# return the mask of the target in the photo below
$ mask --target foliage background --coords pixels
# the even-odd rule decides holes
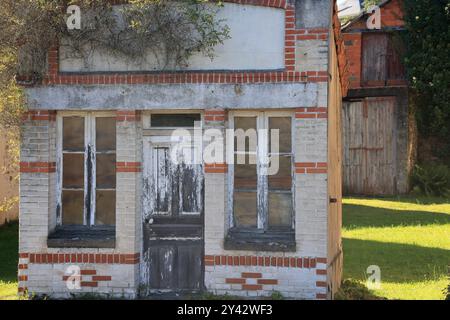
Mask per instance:
[[[432,160],[450,166],[450,69],[450,0],[404,0],[405,10],[405,20],[407,31],[404,36],[407,47],[405,63],[411,88],[412,105],[415,112],[420,139],[424,140],[434,145],[434,149],[430,150],[434,156]]]

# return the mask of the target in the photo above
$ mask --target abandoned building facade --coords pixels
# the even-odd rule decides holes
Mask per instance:
[[[237,296],[270,296],[276,291],[287,297],[305,299],[331,299],[339,286],[342,268],[341,223],[341,173],[340,130],[342,94],[345,89],[343,44],[334,0],[240,0],[226,2],[220,10],[230,29],[230,39],[217,47],[215,60],[195,56],[187,68],[179,71],[152,71],[148,66],[138,67],[127,61],[105,56],[93,56],[89,69],[56,46],[48,54],[48,73],[42,84],[26,88],[29,110],[23,120],[20,172],[20,222],[19,291],[61,297],[84,293],[103,294],[127,298],[167,291],[200,291]],[[254,164],[232,164],[224,160],[214,162],[172,163],[170,157],[174,150],[173,129],[182,129],[186,135],[196,130],[224,133],[220,141],[227,153],[256,159]],[[255,146],[239,151],[225,133],[226,129],[278,129],[280,145],[276,153],[260,132]],[[279,169],[275,175],[264,175],[267,165],[263,160],[267,156],[279,157]]]

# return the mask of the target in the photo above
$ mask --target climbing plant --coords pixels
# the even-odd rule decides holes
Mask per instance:
[[[0,37],[0,126],[9,127],[17,125],[24,102],[14,80],[15,75],[25,76],[33,83],[38,82],[46,71],[46,56],[49,48],[57,43],[64,47],[68,47],[72,56],[88,61],[91,54],[96,50],[106,50],[113,54],[132,59],[136,63],[143,62],[150,53],[158,61],[158,69],[168,69],[183,68],[191,55],[198,52],[210,58],[214,58],[214,47],[229,37],[229,30],[225,22],[217,17],[217,12],[222,3],[218,1],[200,0],[130,0],[119,6],[112,6],[110,0],[0,0],[0,24],[3,28]],[[68,16],[67,7],[75,3],[81,10],[81,28],[70,29],[67,25]]]
[[[404,0],[405,22],[407,30],[405,34],[407,47],[405,62],[413,97],[412,101],[414,105],[419,132],[422,137],[437,137],[441,147],[435,149],[436,156],[442,159],[447,158],[447,163],[450,156],[450,90],[449,86],[450,80],[450,0]]]

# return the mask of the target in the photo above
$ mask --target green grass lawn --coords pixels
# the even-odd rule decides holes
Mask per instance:
[[[367,198],[344,198],[343,215],[344,277],[365,283],[367,277],[366,270],[369,265],[378,265],[381,270],[381,288],[373,291],[375,295],[391,299],[444,299],[443,289],[448,285],[447,267],[450,263],[450,199],[413,198],[406,197],[402,198],[371,199]]]
[[[343,216],[344,276],[364,283],[367,275],[366,270],[369,265],[378,265],[381,270],[381,289],[373,291],[375,295],[391,299],[444,299],[443,289],[448,285],[447,266],[450,262],[450,200],[423,198],[388,198],[382,199],[348,198],[344,199]],[[15,223],[0,227],[0,299],[17,299],[17,281],[16,272],[18,260],[18,225]]]
[[[0,227],[0,300],[13,299],[17,299],[17,276],[18,254],[18,223],[12,223]]]

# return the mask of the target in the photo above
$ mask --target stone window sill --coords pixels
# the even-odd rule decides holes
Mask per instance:
[[[295,252],[296,250],[295,235],[293,230],[285,231],[272,231],[262,232],[246,230],[230,230],[225,238],[224,245],[225,250],[239,250],[260,251],[283,252]]]
[[[58,227],[48,236],[47,245],[50,248],[115,248],[115,226],[96,226],[92,227],[80,226],[65,226],[63,227]]]

